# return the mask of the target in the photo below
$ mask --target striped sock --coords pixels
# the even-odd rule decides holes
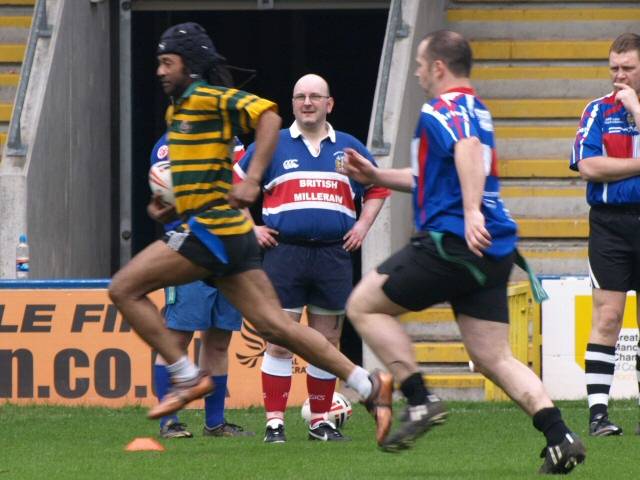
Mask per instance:
[[[613,380],[615,365],[615,346],[610,346],[588,343],[585,358],[585,369],[590,420],[593,420],[594,416],[601,413],[606,414],[607,412],[610,390]]]
[[[160,402],[168,392],[170,387],[170,380],[169,373],[165,365],[155,364],[153,368],[154,370],[154,383],[156,396]],[[162,417],[160,421],[160,426],[163,427],[167,422],[171,420],[176,423],[179,421],[177,415],[173,414],[173,415]]]
[[[224,413],[225,401],[227,390],[227,375],[211,376],[215,387],[213,393],[205,398],[205,423],[208,428],[214,428],[224,424]]]

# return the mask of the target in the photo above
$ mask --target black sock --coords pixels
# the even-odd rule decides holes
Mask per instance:
[[[555,407],[550,407],[539,410],[533,417],[533,423],[534,427],[545,435],[548,446],[560,444],[564,439],[566,434],[571,432],[570,431],[562,419],[560,410]]]
[[[414,406],[424,404],[427,396],[429,392],[424,383],[422,375],[418,372],[416,372],[408,377],[401,383],[400,388],[403,394],[406,398],[410,406]]]
[[[602,414],[607,415],[608,413],[608,409],[607,405],[603,404],[594,404],[589,408],[590,416],[590,422],[593,421],[595,416],[599,414]]]

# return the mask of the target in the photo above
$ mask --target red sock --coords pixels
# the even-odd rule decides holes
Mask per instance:
[[[276,376],[261,372],[264,405],[268,421],[272,418],[283,418],[281,414],[285,411],[292,380],[292,376]],[[276,411],[279,414],[273,415]]]
[[[307,386],[310,402],[310,410],[312,415],[311,420],[311,426],[313,426],[324,419],[324,414],[330,410],[331,408],[336,382],[335,378],[329,380],[323,379],[319,379],[307,374]]]

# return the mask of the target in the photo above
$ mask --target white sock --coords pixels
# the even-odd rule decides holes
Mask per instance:
[[[370,396],[372,389],[372,384],[369,378],[369,373],[361,367],[357,366],[350,374],[346,382],[349,387],[353,389],[359,394],[362,399],[366,399]]]
[[[275,429],[284,424],[284,423],[283,419],[273,418],[267,422],[266,426],[271,428]]]
[[[178,361],[173,364],[168,365],[166,367],[170,374],[173,382],[179,382],[193,379],[199,374],[199,370],[197,366],[190,361],[186,355],[181,357]]]

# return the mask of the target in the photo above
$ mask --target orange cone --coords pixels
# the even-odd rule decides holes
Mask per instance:
[[[132,441],[125,447],[125,451],[163,451],[166,449],[154,439],[149,437],[144,437],[142,438],[136,438]]]

